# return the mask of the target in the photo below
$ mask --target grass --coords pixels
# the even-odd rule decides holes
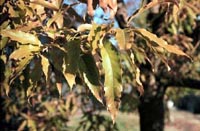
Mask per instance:
[[[111,118],[108,112],[106,111],[104,111],[100,113],[100,116],[104,116],[105,120],[102,120],[105,122],[101,126],[97,124],[97,126],[100,126],[100,129],[95,129],[95,131],[106,131],[112,129],[110,130],[115,131],[114,127],[117,127],[118,131],[139,131],[139,118],[137,112],[131,113],[127,113],[119,112],[116,119],[116,125],[114,125],[113,127]],[[82,119],[81,119],[83,115],[81,113],[77,113],[77,114],[73,116],[70,120],[69,127],[70,125],[70,131],[75,131],[80,124],[80,123]],[[88,126],[96,123],[88,123],[90,122],[86,120],[87,124],[86,125]],[[85,129],[85,130],[82,128],[78,131],[87,131],[90,129]],[[103,128],[108,126],[112,128]],[[82,125],[83,127],[83,124]]]

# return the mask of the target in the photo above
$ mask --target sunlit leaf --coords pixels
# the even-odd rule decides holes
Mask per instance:
[[[101,52],[102,60],[103,67],[105,71],[105,79],[104,88],[106,100],[106,104],[109,111],[114,122],[118,111],[122,89],[121,80],[121,71],[119,55],[115,48],[110,42],[105,40],[101,48]]]
[[[154,34],[150,32],[145,29],[133,29],[135,32],[136,33],[140,35],[148,41],[154,43],[163,48],[167,50],[168,52],[173,53],[178,55],[182,55],[187,57],[190,58],[190,57],[177,47],[173,45],[169,45],[166,41],[161,38],[159,38]]]
[[[178,7],[179,7],[179,5],[177,1],[178,0],[154,0],[148,3],[148,4],[143,6],[134,12],[128,19],[128,23],[129,25],[132,20],[133,19],[138,15],[142,13],[150,8],[151,8],[159,4],[164,3],[170,2],[174,4]]]
[[[62,96],[62,85],[64,84],[57,82],[56,85],[59,95]]]
[[[21,25],[16,27],[16,30],[21,30],[19,31],[25,32],[29,31],[34,28],[41,26],[41,25],[40,21],[35,21],[37,22],[30,22],[25,25]]]
[[[133,53],[131,53],[130,57],[132,62],[132,66],[134,69],[135,75],[135,79],[138,86],[137,87],[137,88],[141,95],[142,94],[144,93],[144,90],[142,82],[140,80],[140,70],[135,63],[135,59]]]
[[[80,67],[80,68],[83,73],[84,80],[87,85],[92,93],[96,98],[98,101],[102,103],[101,94],[101,90],[100,92],[101,87],[100,82],[100,78],[99,73],[94,60],[93,56],[90,54],[84,54],[81,56]]]
[[[35,35],[28,33],[23,32],[18,30],[10,30],[6,29],[8,30],[3,30],[1,31],[1,35],[5,37],[9,37],[10,39],[21,43],[22,44],[28,44],[28,43],[33,45],[40,46],[41,46],[41,42],[39,40]]]
[[[43,71],[47,82],[48,77],[49,65],[50,67],[49,60],[47,58],[41,55],[40,54],[41,58],[42,69]]]
[[[120,29],[117,29],[116,32],[116,39],[118,43],[119,48],[122,50],[124,50],[126,47],[126,42],[127,42],[125,38],[125,34],[124,30]]]
[[[91,30],[92,26],[91,24],[82,24],[78,26],[77,31],[79,32],[88,31],[86,30]]]
[[[172,14],[173,20],[176,25],[178,24],[178,16],[179,8],[175,5],[173,5],[173,10]]]
[[[34,96],[34,91],[33,93],[34,86],[33,88],[33,83],[34,82],[30,81],[30,85],[31,86],[27,87],[26,94],[27,98],[28,96],[28,100],[29,104],[32,104],[30,99],[31,99],[32,96]]]
[[[30,0],[31,3],[37,4],[50,9],[58,11],[60,9],[55,5],[54,4],[44,0]]]
[[[10,83],[12,83],[12,82],[17,76],[21,74],[22,70],[23,71],[33,58],[34,56],[34,51],[38,51],[39,49],[39,48],[34,46],[28,45],[22,45],[24,46],[20,46],[20,48],[16,50],[10,55],[9,59],[12,60],[13,60],[17,62],[16,65],[17,63],[16,67],[12,68],[12,76],[10,78]]]
[[[27,122],[28,120],[27,125],[31,130],[36,130],[36,122],[32,119],[28,119]]]
[[[95,31],[98,27],[102,28],[100,26],[94,23],[93,25],[92,23],[92,28],[90,30],[88,37],[88,41],[92,41],[94,39],[95,35]]]
[[[115,37],[116,39],[120,50],[126,50],[131,48],[134,40],[134,32],[132,30],[126,29],[121,30],[123,29],[116,29],[116,35]]]
[[[98,49],[98,43],[100,39],[102,29],[100,28],[102,27],[96,24],[93,24],[89,34],[88,37],[88,41],[91,42],[92,48],[92,54],[95,54],[96,52],[97,47]]]
[[[63,17],[62,12],[56,12],[58,13],[54,14],[52,18],[48,20],[47,25],[47,27],[49,27],[53,24],[52,23],[56,22],[56,24],[57,24],[59,29],[63,27]]]
[[[14,18],[19,17],[20,17],[20,16],[19,12],[20,14],[19,10],[14,9],[14,8],[9,2],[7,5],[9,10],[8,11],[11,18],[14,17]]]
[[[75,84],[75,80],[76,76],[74,72],[73,74],[71,73],[64,73],[64,76],[68,83],[71,89],[72,89],[73,85]]]
[[[57,1],[53,1],[56,7],[59,8],[60,8],[61,4],[62,4],[63,0],[55,0]]]
[[[24,130],[27,124],[27,121],[25,119],[20,125],[18,129],[16,130],[20,131]]]

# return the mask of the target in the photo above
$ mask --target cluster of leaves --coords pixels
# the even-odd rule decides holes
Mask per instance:
[[[113,28],[113,24],[102,25],[98,25],[94,23],[90,24],[86,23],[82,17],[78,15],[72,7],[80,3],[75,3],[71,5],[66,5],[60,0],[50,2],[43,0],[37,0],[25,1],[21,0],[13,1],[1,1],[1,17],[4,19],[1,22],[1,59],[5,68],[3,81],[0,83],[5,88],[7,96],[15,83],[23,84],[27,89],[26,94],[29,99],[33,96],[34,92],[39,86],[46,87],[51,87],[52,85],[56,85],[60,95],[62,95],[62,89],[65,82],[72,89],[74,85],[81,84],[88,88],[98,101],[106,105],[114,122],[120,103],[120,99],[123,88],[122,84],[129,82],[131,86],[133,85],[137,86],[140,93],[142,94],[143,90],[142,84],[140,80],[140,69],[138,68],[138,64],[147,62],[151,63],[145,50],[150,50],[154,55],[159,56],[170,70],[165,58],[167,52],[173,53],[189,57],[177,47],[169,44],[163,39],[158,37],[145,29],[132,27],[124,29],[117,28]],[[169,0],[163,1],[153,1],[138,10],[128,19],[128,24],[138,14],[149,8],[158,4],[171,2],[176,4],[176,1]],[[146,44],[138,45],[135,40],[136,36],[142,38]],[[75,22],[82,22],[77,29],[72,28]],[[26,73],[23,72],[27,69]]]

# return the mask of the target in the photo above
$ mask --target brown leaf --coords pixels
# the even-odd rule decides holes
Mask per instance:
[[[165,3],[170,2],[175,4],[175,6],[176,4],[178,8],[179,6],[177,0],[154,0],[148,3],[148,4],[143,6],[134,12],[128,19],[128,23],[129,25],[131,21],[138,15],[142,13],[150,8],[162,3]]]

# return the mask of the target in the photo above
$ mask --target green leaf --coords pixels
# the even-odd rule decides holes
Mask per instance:
[[[65,48],[67,52],[65,56],[65,62],[63,68],[64,66],[63,72],[66,79],[71,88],[73,87],[73,84],[75,84],[75,75],[77,72],[79,62],[80,58],[80,41],[78,40],[74,40],[72,41],[71,41],[65,44],[67,45],[64,45],[64,49]]]
[[[40,81],[43,74],[42,67],[41,62],[42,64],[41,59],[35,58],[31,61],[33,62],[30,64],[31,68],[29,72],[31,74],[28,75],[30,79],[33,83],[34,86],[36,86],[38,82],[39,81]],[[32,64],[33,63],[35,64]]]
[[[1,31],[1,35],[5,37],[10,37],[10,39],[21,43],[22,44],[28,44],[28,43],[33,45],[40,46],[41,46],[41,42],[39,40],[35,35],[28,33],[23,32],[18,30],[12,30],[6,29]]]
[[[98,43],[100,39],[101,33],[102,31],[101,26],[97,25],[98,24],[93,24],[89,34],[88,36],[88,40],[91,44],[92,48],[92,54],[95,54],[96,52],[97,47],[98,49]]]
[[[166,41],[161,38],[159,38],[154,34],[150,32],[145,29],[133,29],[135,33],[139,34],[140,35],[148,41],[152,43],[154,43],[168,51],[168,52],[173,53],[178,55],[182,55],[187,57],[190,58],[189,56],[182,51],[177,47],[173,45],[169,45]]]
[[[109,111],[114,122],[115,119],[118,111],[122,89],[121,80],[121,71],[119,55],[117,51],[113,45],[107,40],[105,40],[101,49],[102,62],[105,73],[105,80],[104,87],[106,102],[107,107]]]
[[[2,50],[6,45],[8,41],[8,38],[7,37],[3,37],[0,42],[0,50]]]
[[[101,89],[100,80],[99,80],[100,78],[98,70],[96,66],[95,61],[92,55],[90,54],[83,54],[82,56],[81,54],[80,67],[80,68],[83,74],[84,80],[87,85],[92,93],[96,98],[98,101],[102,103],[101,95],[100,90]]]
[[[73,40],[65,44],[64,47],[65,48],[67,53],[66,52],[65,60],[66,68],[65,66],[65,71],[71,73],[76,73],[77,70],[80,57],[80,51],[81,53],[80,45],[80,41],[78,40]]]
[[[52,46],[48,51],[48,56],[49,60],[54,67],[59,71],[63,71],[63,66],[65,57],[64,59],[65,54],[66,56],[65,52],[58,47],[56,46]]]
[[[131,52],[129,57],[128,53],[125,53],[121,54],[122,59],[123,59],[125,64],[131,73],[135,75],[135,77],[134,75],[135,79],[137,86],[137,90],[141,93],[139,94],[143,94],[144,92],[143,86],[140,80],[140,70],[135,63],[135,61],[134,54]]]
[[[73,40],[63,45],[62,49],[56,46],[52,46],[51,50],[50,48],[48,53],[50,62],[51,62],[56,69],[57,71],[62,72],[62,73],[67,81],[71,89],[75,83],[75,75],[77,71],[78,67],[78,63],[80,58],[80,41],[78,40]]]

